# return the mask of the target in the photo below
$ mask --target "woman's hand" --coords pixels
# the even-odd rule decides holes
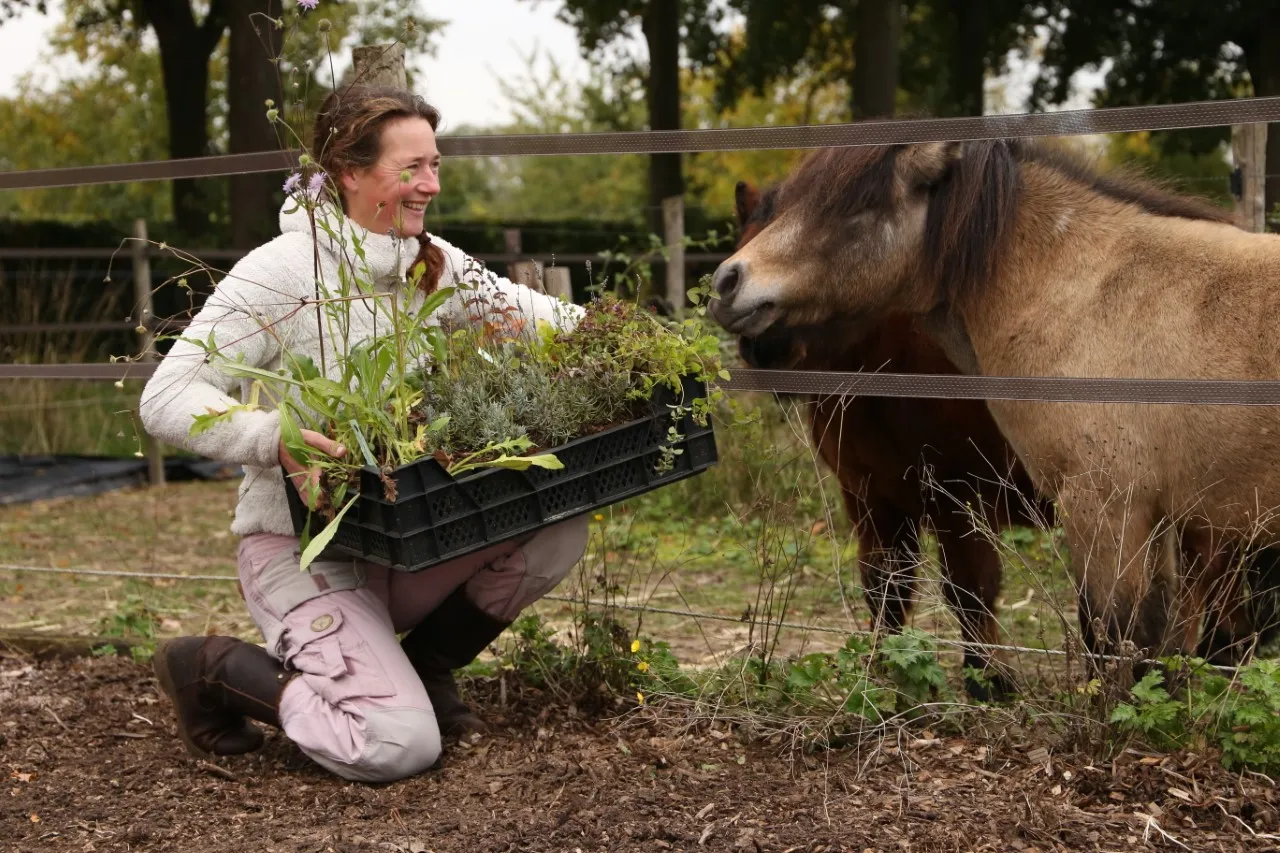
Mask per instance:
[[[279,445],[278,457],[287,474],[287,478],[294,484],[306,505],[311,509],[315,508],[308,496],[318,492],[321,470],[321,465],[314,464],[308,469],[292,457],[283,439]],[[303,429],[299,431],[305,444],[335,458],[342,458],[345,454],[347,448],[322,434],[311,430]]]

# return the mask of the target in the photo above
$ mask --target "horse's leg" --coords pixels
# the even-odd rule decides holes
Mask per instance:
[[[1194,654],[1213,664],[1232,666],[1243,663],[1251,651],[1252,639],[1251,610],[1242,577],[1243,567],[1237,567],[1233,570],[1223,573],[1215,583],[1207,584],[1200,636]]]
[[[853,520],[858,532],[858,563],[866,600],[871,612],[874,630],[896,633],[903,627],[912,604],[916,582],[916,564],[918,560],[918,543],[916,522],[890,507],[861,500],[854,502],[845,494],[853,516],[853,507],[858,506],[863,510]]]
[[[1241,559],[1239,554],[1230,554],[1222,571],[1209,590],[1202,635],[1195,654],[1212,663],[1223,665],[1239,665],[1245,663],[1256,649],[1268,643],[1280,628],[1280,549],[1273,546],[1260,549]]]
[[[1095,653],[1116,654],[1136,652],[1145,658],[1157,657],[1167,653],[1169,615],[1175,611],[1177,545],[1172,530],[1163,525],[1155,507],[1114,493],[1103,497],[1093,489],[1076,491],[1064,490],[1060,502],[1065,518],[1064,525],[1079,602],[1078,614],[1085,646]],[[1135,673],[1146,669],[1136,666]]]
[[[1280,546],[1269,546],[1255,554],[1249,564],[1247,575],[1250,587],[1248,611],[1251,631],[1256,638],[1256,647],[1266,647],[1280,632]]]
[[[994,644],[998,642],[999,628],[995,615],[996,601],[1001,586],[1002,568],[999,552],[995,545],[977,531],[964,536],[964,519],[951,517],[946,525],[935,525],[935,533],[938,543],[944,594],[959,620],[964,641],[976,644]],[[966,646],[963,659],[965,667],[972,667],[985,672],[987,684],[968,676],[964,679],[969,696],[980,701],[1005,700],[1016,692],[1007,670],[994,655],[980,645]]]
[[[1184,639],[1183,648],[1194,647],[1196,655],[1216,664],[1234,665],[1242,660],[1250,631],[1248,611],[1238,550],[1223,543],[1215,543],[1211,530],[1191,529],[1182,534],[1183,586],[1188,592],[1183,594],[1183,619],[1192,622],[1183,629],[1190,635],[1192,628],[1199,628],[1198,644],[1189,636]],[[1195,599],[1200,606],[1197,612],[1186,606],[1186,599]]]
[[[904,624],[912,603],[915,583],[915,567],[918,560],[917,521],[900,507],[902,495],[887,494],[884,487],[891,482],[875,475],[864,464],[865,459],[874,458],[884,442],[883,434],[866,421],[859,421],[858,410],[852,412],[841,399],[828,397],[818,399],[808,410],[812,438],[820,456],[837,475],[846,512],[857,534],[859,572],[875,630],[899,631]]]

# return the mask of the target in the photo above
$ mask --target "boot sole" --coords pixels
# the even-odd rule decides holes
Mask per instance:
[[[152,668],[161,688],[170,700],[177,718],[177,733],[189,753],[196,757],[209,761],[214,760],[214,755],[196,746],[187,733],[187,722],[184,718],[177,697],[177,689],[171,677],[167,663],[167,653],[170,642],[166,640],[158,644],[152,659]]]

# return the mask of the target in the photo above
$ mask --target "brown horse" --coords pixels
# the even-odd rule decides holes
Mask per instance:
[[[920,535],[926,527],[934,531],[942,570],[944,595],[959,619],[963,639],[977,643],[999,643],[995,613],[1002,572],[998,547],[975,528],[974,512],[996,533],[1012,525],[1053,524],[1053,504],[1036,498],[1028,477],[982,401],[860,397],[816,397],[805,407],[815,446],[840,483],[846,511],[857,533],[860,572],[865,596],[877,626],[895,632],[905,624],[914,596],[917,563],[922,559]],[[908,373],[957,373],[941,349],[918,330],[912,317],[889,318],[859,342],[836,337],[763,334],[740,339],[740,353],[753,367],[815,370],[885,370]],[[771,220],[776,190],[761,193],[741,182],[736,195],[740,250]],[[976,646],[966,647],[964,665],[987,671],[984,679],[965,678],[970,695],[983,699],[1010,694],[1011,685],[992,657]]]
[[[1247,233],[1230,224],[1228,213],[1200,200],[1175,195],[1143,181],[1103,175],[1048,145],[1003,141],[832,149],[813,153],[774,193],[760,227],[717,271],[711,313],[727,330],[772,353],[786,353],[774,366],[816,350],[822,357],[884,346],[887,330],[907,316],[965,373],[989,375],[1162,377],[1244,379],[1280,377],[1280,355],[1273,327],[1280,304],[1280,238]],[[1234,608],[1224,623],[1256,631],[1261,610],[1244,605],[1238,554],[1263,553],[1252,574],[1275,564],[1273,546],[1280,543],[1280,409],[1269,407],[990,402],[988,408],[1040,493],[1056,497],[1077,581],[1081,628],[1089,645],[1106,651],[1127,637],[1148,655],[1193,650],[1200,623],[1216,595]],[[902,361],[862,359],[867,369],[905,370]],[[941,410],[920,402],[919,417],[941,425]]]

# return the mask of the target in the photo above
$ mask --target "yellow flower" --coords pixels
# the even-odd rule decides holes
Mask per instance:
[[[643,693],[637,691],[636,695],[638,703],[642,705],[645,703],[645,697]]]
[[[604,518],[603,514],[595,514],[593,518],[597,521],[602,521],[605,519]]]
[[[643,673],[648,672],[649,668],[647,661],[641,660],[637,665],[638,670]]]
[[[630,648],[632,653],[636,653],[640,651],[641,645],[640,640],[633,640]]]

